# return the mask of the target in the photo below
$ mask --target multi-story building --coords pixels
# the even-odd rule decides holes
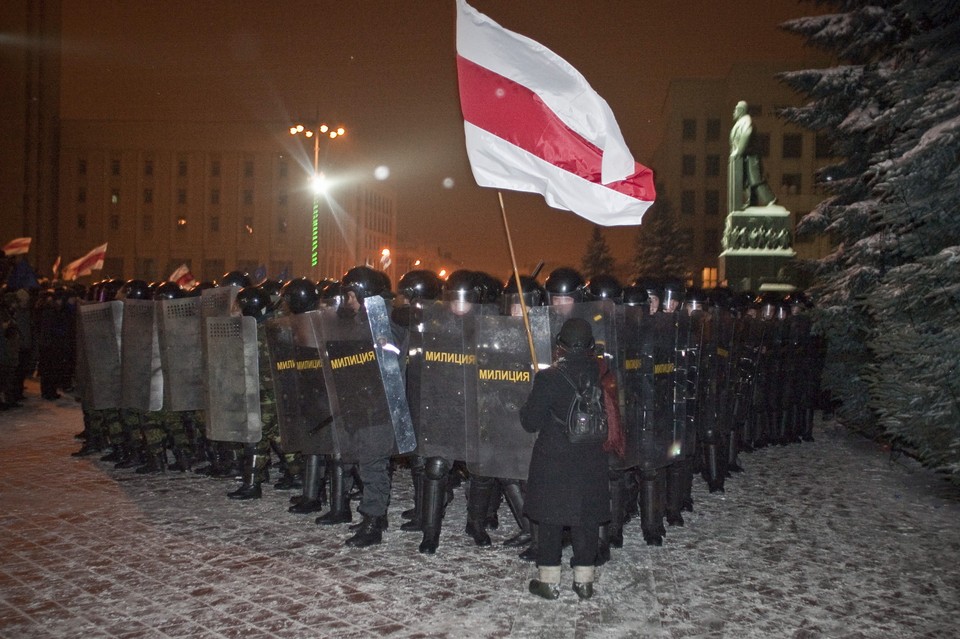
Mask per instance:
[[[380,265],[383,250],[397,246],[396,198],[388,184],[347,169],[357,164],[330,143],[320,168],[327,178],[328,191],[317,197],[308,185],[314,167],[304,140],[288,134],[288,123],[238,122],[220,123],[67,121],[61,122],[59,247],[64,263],[107,241],[108,248],[102,276],[164,279],[184,262],[198,279],[215,280],[228,270],[239,269],[252,274],[262,267],[269,276],[339,278],[346,269],[358,264]],[[317,234],[313,237],[314,202],[317,206]]]
[[[777,196],[777,203],[791,211],[793,226],[824,197],[814,182],[817,169],[831,162],[829,148],[825,138],[779,119],[776,114],[779,108],[802,104],[801,98],[774,76],[788,65],[769,63],[736,64],[726,77],[677,79],[671,83],[663,111],[664,133],[655,157],[660,196],[670,199],[678,223],[690,249],[688,280],[696,286],[710,287],[718,284],[718,260],[726,215],[729,138],[734,107],[742,99],[748,103],[768,182]],[[793,242],[798,258],[810,259],[825,255],[828,248],[824,239]],[[807,66],[826,66],[827,60],[819,60]]]

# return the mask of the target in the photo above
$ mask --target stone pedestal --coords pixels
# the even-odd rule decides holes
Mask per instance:
[[[727,216],[723,240],[724,249],[719,258],[719,279],[726,282],[731,289],[738,291],[782,290],[791,287],[789,282],[783,280],[781,269],[797,255],[792,248],[792,224],[790,212],[779,204],[760,207],[750,207],[742,211],[734,211]]]

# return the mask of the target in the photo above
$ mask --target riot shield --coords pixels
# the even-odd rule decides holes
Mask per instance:
[[[234,286],[225,286],[205,289],[201,293],[201,316],[204,320],[209,317],[225,317],[233,314],[234,302],[239,289]]]
[[[260,412],[259,375],[256,322],[253,317],[211,317],[206,319],[206,381],[208,402],[206,408],[206,435],[210,440],[244,443],[257,443],[262,437],[262,426]]]
[[[162,300],[158,302],[158,335],[160,347],[160,356],[164,377],[164,408],[174,411],[188,411],[204,409],[201,322],[201,297],[188,297],[178,299]]]
[[[706,369],[709,359],[705,355],[704,343],[709,329],[709,314],[701,310],[689,311],[684,309],[678,312],[678,363],[678,369],[683,371],[683,376],[679,381],[679,388],[682,394],[685,426],[683,444],[681,452],[682,456],[689,458],[696,454],[697,436],[702,423],[701,402],[703,391],[702,385],[710,374]]]
[[[327,396],[320,353],[319,311],[274,318],[266,322],[265,328],[270,357],[279,424],[281,445],[285,452],[298,452],[309,455],[338,453],[334,444],[331,410]]]
[[[556,337],[566,319],[577,318],[583,319],[590,324],[598,353],[602,353],[610,370],[617,370],[618,365],[616,360],[618,356],[616,324],[616,307],[612,300],[604,300],[555,306],[551,306],[551,335]]]
[[[476,432],[477,371],[476,360],[476,328],[480,305],[473,305],[471,309],[462,312],[449,302],[434,302],[423,306],[421,310],[420,335],[422,353],[407,366],[420,368],[414,376],[419,385],[417,420],[418,454],[427,457],[442,457],[449,460],[467,460],[467,432]],[[412,377],[408,369],[408,381]]]
[[[638,306],[617,306],[616,311],[616,322],[619,365],[617,369],[618,385],[622,399],[622,423],[625,441],[625,455],[622,460],[612,456],[610,465],[616,469],[625,469],[637,466],[641,463],[641,439],[644,427],[644,407],[642,393],[644,385],[652,380],[653,364],[652,351],[646,354],[643,347],[645,342],[651,342],[646,334],[651,330],[651,322],[647,308]]]
[[[339,310],[324,308],[319,310],[324,346],[321,352],[324,377],[334,419],[335,440],[343,460],[349,462],[362,461],[412,451],[416,443],[404,388],[400,362],[405,347],[393,332],[383,299],[377,296],[365,299],[365,310],[355,315]]]
[[[526,479],[536,435],[522,430],[518,412],[529,396],[533,382],[532,360],[523,318],[500,315],[497,309],[484,306],[477,320],[477,420],[475,432],[469,434],[467,468],[474,474],[510,479]],[[538,368],[549,367],[552,357],[551,307],[535,307],[528,310]]]
[[[641,331],[641,357],[650,364],[642,366],[641,387],[641,400],[643,404],[643,424],[640,438],[640,465],[643,469],[650,470],[666,466],[674,461],[682,449],[685,431],[685,420],[677,417],[678,375],[676,363],[677,325],[676,314],[657,313],[649,317],[649,330]]]
[[[156,324],[156,303],[151,300],[124,299],[121,347],[121,408],[133,409],[146,412],[160,410],[163,406],[163,380]]]
[[[121,337],[123,314],[123,303],[119,301],[101,303],[83,304],[79,305],[80,332],[78,336],[84,371],[85,400],[90,408],[96,410],[120,407],[122,385],[121,366]]]

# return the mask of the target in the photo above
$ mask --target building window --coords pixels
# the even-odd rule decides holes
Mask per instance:
[[[186,177],[188,172],[188,165],[186,160],[178,160],[178,177]]]
[[[220,201],[220,189],[212,189],[210,193],[210,205],[219,205]]]
[[[211,162],[211,166],[210,173],[211,177],[220,177],[221,171],[221,164],[219,160],[215,160]]]
[[[142,218],[142,231],[145,233],[152,233],[153,229],[153,215],[144,215]]]
[[[153,189],[144,189],[143,194],[143,204],[153,204]]]
[[[781,184],[781,190],[786,194],[798,194],[801,192],[802,184],[802,176],[798,173],[786,173],[782,175]]]
[[[211,216],[209,219],[209,230],[212,232],[220,232],[220,220],[219,216]]]
[[[720,155],[707,155],[705,159],[705,175],[708,177],[718,177],[720,174]]]
[[[187,202],[187,193],[186,189],[178,189],[177,194],[177,203],[180,205],[185,205]]]
[[[246,160],[244,163],[244,178],[252,178],[254,175],[254,164],[252,160]]]
[[[705,229],[703,240],[703,252],[707,255],[718,255],[720,251],[719,232],[715,229]]]
[[[800,158],[802,155],[802,141],[803,139],[801,134],[792,134],[788,133],[783,135],[783,141],[782,156],[784,159],[795,158]]]
[[[818,160],[832,157],[832,146],[828,137],[823,134],[817,134],[815,140],[815,156]]]
[[[243,218],[243,230],[248,234],[253,234],[254,229],[253,226],[253,217],[248,216]]]
[[[705,191],[704,211],[706,215],[715,216],[720,214],[720,190],[710,189]]]
[[[720,139],[721,127],[719,118],[709,118],[706,122],[706,139],[709,141],[715,141]]]
[[[694,215],[696,210],[695,201],[695,192],[692,190],[683,190],[681,193],[681,213],[685,215]]]
[[[79,213],[76,218],[76,222],[78,230],[86,230],[86,213]]]
[[[757,146],[760,152],[761,157],[769,157],[770,153],[770,133],[755,133],[752,136],[756,138]]]
[[[179,215],[176,219],[176,226],[178,230],[182,230],[186,229],[187,225],[187,218],[183,215]]]
[[[117,189],[111,189],[111,198],[110,200],[112,205],[118,205],[120,201],[120,191]]]
[[[82,159],[78,159],[77,170],[78,175],[87,175],[87,164],[86,160],[81,158]]]
[[[702,269],[702,288],[715,288],[718,284],[718,269],[714,267],[706,267]]]
[[[278,169],[278,173],[279,177],[287,177],[288,173],[288,166],[286,161],[279,163]]]
[[[155,263],[153,258],[144,258],[138,261],[138,268],[137,277],[148,281],[154,278]]]
[[[154,165],[152,160],[147,160],[144,164],[144,176],[153,176],[154,172]]]
[[[114,231],[118,231],[120,227],[120,216],[116,214],[111,214],[109,217],[109,228]]]
[[[288,228],[287,218],[283,217],[278,217],[278,233],[286,233]]]
[[[695,140],[697,133],[697,121],[694,119],[682,119],[682,136],[683,140]]]
[[[282,207],[286,207],[288,203],[288,196],[286,192],[281,192],[278,196],[278,206]]]
[[[682,254],[692,252],[695,237],[693,228],[684,228],[679,231],[679,245],[676,249],[677,252]]]
[[[120,176],[121,172],[121,164],[119,159],[112,159],[111,162],[111,176]]]
[[[243,191],[243,204],[248,206],[253,204],[253,191],[248,189]]]
[[[693,155],[682,155],[682,176],[694,176],[696,173],[696,157]]]
[[[86,189],[82,187],[78,189],[77,196],[77,202],[82,204],[86,202],[87,197],[87,193]]]

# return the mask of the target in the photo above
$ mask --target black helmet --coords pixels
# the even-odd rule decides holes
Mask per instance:
[[[259,320],[265,316],[267,310],[270,305],[270,295],[260,287],[254,286],[249,286],[240,289],[237,293],[236,298],[236,302],[243,316],[253,317]]]
[[[513,306],[519,304],[519,295],[522,294],[524,303],[527,307],[539,306],[543,305],[546,295],[545,291],[533,277],[525,275],[520,276],[521,288],[520,293],[518,293],[517,280],[516,276],[510,276],[506,281],[504,285],[501,303],[501,309],[503,314],[507,315],[511,314]]]
[[[119,292],[118,297],[125,299],[137,299],[146,300],[151,299],[150,286],[145,280],[139,279],[132,279],[124,283]]]
[[[649,298],[646,288],[632,284],[623,289],[622,294],[622,303],[626,306],[639,306],[644,305],[649,306]]]
[[[341,280],[341,294],[345,296],[351,290],[360,302],[368,297],[379,295],[387,296],[390,292],[390,281],[387,275],[368,266],[357,266],[347,271]]]
[[[704,310],[708,301],[706,293],[700,287],[692,287],[688,289],[687,288],[684,299],[684,305],[688,312],[691,312],[697,310]]]
[[[175,282],[168,281],[159,284],[154,291],[153,296],[153,300],[167,300],[178,299],[184,297],[184,290]]]
[[[279,299],[283,283],[280,279],[273,279],[267,278],[258,285],[262,292],[267,295],[271,302],[275,302]]]
[[[661,306],[664,311],[671,310],[676,310],[683,301],[685,292],[685,286],[681,280],[673,278],[663,281],[663,296],[661,299]]]
[[[785,301],[792,307],[800,307],[801,310],[810,310],[813,306],[811,299],[801,290],[797,290],[786,296]]]
[[[476,276],[480,292],[480,303],[498,303],[503,293],[503,286],[500,281],[490,274],[485,272],[476,272]]]
[[[103,302],[114,300],[125,283],[121,280],[116,278],[111,278],[101,282],[97,292],[97,300]]]
[[[442,291],[442,298],[446,301],[454,301],[476,303],[480,302],[483,294],[483,290],[477,273],[466,269],[460,269],[451,273],[443,284]]]
[[[298,314],[316,309],[319,296],[315,283],[305,277],[300,277],[287,282],[283,287],[281,293],[281,297],[284,302],[291,313]]]
[[[546,293],[547,304],[555,304],[558,298],[570,298],[575,302],[583,302],[585,297],[584,293],[586,282],[580,273],[571,267],[561,267],[552,271],[546,280],[544,286]]]
[[[610,299],[617,303],[622,300],[623,288],[619,281],[614,276],[607,274],[598,274],[590,279],[587,285],[587,289],[591,297],[597,300]]]
[[[441,290],[443,283],[437,274],[429,270],[412,270],[403,275],[398,282],[397,291],[405,296],[409,302],[418,299],[435,300],[440,297]]]
[[[778,313],[778,308],[782,300],[778,294],[770,292],[765,292],[756,299],[756,303],[758,304],[761,318],[766,319],[773,319],[777,317]]]
[[[320,300],[327,306],[338,306],[340,299],[340,282],[332,279],[322,279],[317,284],[318,291]]]
[[[234,270],[226,273],[222,276],[219,282],[219,286],[234,286],[242,288],[251,286],[252,284],[249,274],[238,270]]]

